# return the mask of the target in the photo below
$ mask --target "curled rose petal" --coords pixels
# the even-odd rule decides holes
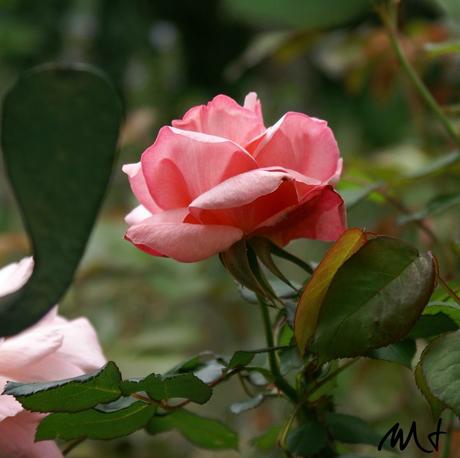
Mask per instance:
[[[181,120],[173,120],[172,125],[180,129],[199,132],[228,139],[233,141],[241,145],[245,145],[253,138],[265,131],[261,110],[260,102],[255,93],[251,93],[246,96],[244,106],[239,105],[236,101],[224,95],[219,95],[206,105],[202,105],[191,108],[184,116]]]
[[[144,251],[161,256],[166,256],[184,262],[194,262],[202,260],[227,249],[243,236],[243,232],[239,229],[234,227],[221,225],[208,225],[185,223],[168,223],[156,222],[153,217],[138,224],[130,227],[125,236],[130,241]]]
[[[147,184],[151,194],[160,207],[165,210],[173,208],[185,207],[195,198],[231,176],[256,168],[257,164],[251,156],[241,147],[229,140],[214,136],[167,127],[163,127],[160,132],[155,143],[142,154],[142,168],[144,176],[148,177]]]
[[[257,232],[270,238],[278,244],[282,246],[286,245],[289,241],[299,238],[306,238],[327,241],[335,241],[346,229],[346,219],[343,199],[329,186],[324,188],[312,199],[308,200],[304,203],[286,214],[284,218],[277,224],[260,228]]]
[[[145,178],[143,174],[140,162],[132,164],[125,164],[122,169],[128,176],[131,188],[135,196],[145,209],[151,213],[156,213],[162,210],[157,205],[149,191]]]
[[[308,194],[314,192],[317,185],[312,183],[308,184],[302,181],[297,181],[296,176],[285,170],[268,170],[259,169],[238,175],[223,182],[194,200],[189,206],[191,214],[202,224],[223,224],[237,227],[247,234],[253,231],[265,221],[274,219],[277,215],[281,217],[284,212],[297,206],[305,199]],[[237,188],[239,193],[234,193]]]
[[[294,170],[308,177],[314,178],[324,183],[328,183],[332,180],[336,180],[341,168],[340,155],[336,140],[326,122],[300,113],[290,112],[285,115],[274,125],[267,130],[253,152],[254,157],[260,167],[279,166]]]

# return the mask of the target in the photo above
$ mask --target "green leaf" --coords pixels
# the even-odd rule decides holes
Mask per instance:
[[[391,344],[385,347],[379,348],[372,351],[367,355],[372,358],[397,363],[412,369],[412,361],[415,355],[416,351],[416,342],[412,339],[405,339],[405,340]]]
[[[121,105],[115,90],[103,75],[88,67],[47,66],[38,68],[23,75],[6,95],[3,107],[2,122],[2,146],[6,171],[21,211],[25,227],[32,243],[35,265],[33,273],[27,284],[18,291],[0,299],[0,335],[7,336],[16,334],[37,321],[61,299],[71,282],[84,250],[106,190],[113,165],[121,115]]]
[[[460,308],[457,303],[453,302],[430,302],[423,312],[424,316],[436,315],[442,313],[447,316],[460,328]]]
[[[433,291],[437,272],[433,257],[429,253],[419,254],[417,250],[403,241],[387,237],[377,237],[370,240],[341,266],[334,277],[325,296],[318,319],[318,323],[312,346],[313,351],[318,354],[323,362],[337,358],[364,355],[370,351],[398,341],[406,336],[421,314]]]
[[[340,238],[328,251],[319,265],[318,265],[306,286],[302,294],[296,310],[294,329],[297,344],[302,355],[304,354],[307,345],[314,334],[317,324],[318,317],[323,300],[333,278],[340,266],[362,246],[366,243],[367,239],[366,234],[360,229],[353,228],[345,232]]]
[[[178,364],[171,369],[167,371],[165,375],[169,375],[196,371],[206,366],[211,361],[216,359],[216,355],[210,351],[205,351],[193,356],[186,360]]]
[[[326,447],[328,438],[326,429],[319,423],[313,420],[307,420],[306,422],[296,429],[291,431],[288,435],[287,439],[287,443],[289,451],[297,456],[308,457],[317,453]]]
[[[431,405],[435,415],[440,413],[441,406],[446,406],[453,410],[457,416],[460,415],[460,331],[454,332],[442,335],[433,340],[425,349],[420,359],[418,370],[416,374],[417,384]]]
[[[58,439],[69,440],[82,438],[97,439],[111,439],[128,435],[145,427],[155,412],[155,408],[149,404],[138,401],[126,408],[107,413],[94,410],[90,410],[74,413],[53,413],[44,418],[38,427],[36,435],[36,440],[43,440]]]
[[[357,417],[338,413],[328,412],[325,416],[325,424],[334,439],[340,442],[352,444],[367,444],[377,446],[381,439],[381,435],[376,432],[363,420]]]
[[[234,403],[230,405],[230,411],[234,414],[238,415],[239,414],[247,411],[256,408],[261,405],[265,398],[265,396],[261,393],[260,393],[253,397],[240,402]]]
[[[349,21],[367,12],[371,12],[371,0],[349,0],[345,1],[341,0],[285,0],[281,2],[275,0],[253,0],[249,1],[239,0],[227,0],[225,5],[233,14],[259,26],[265,23],[269,25],[275,25],[283,27],[293,27],[305,29],[316,29],[340,25]]]
[[[408,215],[404,215],[399,218],[398,221],[401,224],[405,224],[409,222],[422,220],[428,217],[432,217],[443,213],[460,204],[460,193],[453,194],[446,194],[437,196],[425,205],[421,211]]]
[[[260,435],[251,439],[251,445],[263,450],[272,450],[276,448],[278,439],[283,426],[275,425],[270,427],[267,431]]]
[[[154,434],[175,429],[181,433],[185,438],[195,445],[202,448],[216,450],[231,449],[238,450],[238,437],[236,433],[218,420],[203,417],[186,410],[180,409],[162,417],[156,416],[148,424],[146,429],[149,433]]]
[[[141,391],[146,392],[149,397],[154,400],[167,400],[175,398],[183,398],[201,404],[206,403],[212,395],[212,389],[192,373],[185,373],[175,375],[163,376],[156,374],[151,374],[140,380],[128,380],[122,382],[121,387],[122,391],[126,395]]]
[[[120,385],[121,381],[121,374],[115,363],[109,362],[101,369],[92,373],[69,379],[51,382],[29,383],[8,382],[3,394],[13,395],[25,409],[37,412],[75,412],[85,410],[102,403],[107,403],[118,399],[121,395]]]
[[[414,371],[415,381],[417,386],[427,401],[431,409],[431,412],[434,420],[438,419],[447,406],[434,396],[430,390],[427,384],[422,370],[421,362],[420,360]]]
[[[440,312],[435,314],[422,314],[419,318],[410,332],[408,336],[413,339],[422,338],[427,338],[439,335],[440,334],[457,330],[459,326],[455,322],[454,320],[444,313]],[[425,312],[426,310],[428,307],[425,308]]]

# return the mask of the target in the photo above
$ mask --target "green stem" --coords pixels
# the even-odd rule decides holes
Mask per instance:
[[[298,402],[298,395],[296,391],[285,379],[282,375],[279,366],[276,354],[275,352],[269,352],[268,354],[270,369],[274,379],[274,382],[278,389],[282,392],[295,404]],[[272,326],[269,313],[269,308],[267,304],[261,296],[257,295],[257,296],[261,309],[267,346],[271,348],[275,346],[274,341]]]
[[[382,6],[376,7],[383,23],[386,27],[390,42],[393,49],[400,64],[411,82],[414,86],[420,96],[435,115],[443,126],[447,133],[455,144],[460,147],[460,135],[445,114],[425,85],[407,58],[402,48],[400,43],[396,26],[397,20],[397,14],[396,3],[390,0],[388,7]]]
[[[453,429],[453,424],[455,417],[454,413],[451,411],[449,412],[448,421],[448,428],[444,443],[445,443],[441,453],[440,458],[450,458],[451,446],[451,441]]]
[[[438,274],[438,279],[439,281],[446,290],[450,297],[459,305],[460,305],[460,298],[457,293],[453,290],[443,278],[442,276]]]

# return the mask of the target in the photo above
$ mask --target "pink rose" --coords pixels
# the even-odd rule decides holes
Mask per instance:
[[[261,105],[255,93],[249,93],[242,107],[228,96],[218,95],[208,104],[191,108],[181,120],[176,120],[161,129],[154,144],[145,150],[139,163],[125,165],[122,170],[128,175],[131,187],[140,204],[125,219],[130,225],[125,238],[142,250],[153,255],[170,257],[183,262],[199,261],[227,249],[238,240],[251,235],[265,235],[281,246],[298,237],[330,241],[338,238],[345,229],[345,216],[342,198],[332,189],[341,174],[342,162],[336,140],[326,122],[300,113],[288,112],[273,127],[265,128],[261,111]]]
[[[35,381],[50,381],[78,376],[97,369],[104,365],[106,361],[101,349],[94,329],[86,318],[80,318],[70,321],[58,315],[56,306],[41,320],[33,326],[17,335],[12,337],[0,339],[0,394],[8,381],[30,382]],[[43,415],[25,411],[19,403],[10,395],[0,395],[0,458],[61,458],[62,454],[54,441],[34,442],[36,428]],[[26,258],[18,263],[8,265],[0,270],[0,296],[10,293],[20,288],[28,279],[33,269],[33,258]]]

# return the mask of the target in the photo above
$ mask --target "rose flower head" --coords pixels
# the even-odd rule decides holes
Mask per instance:
[[[293,239],[305,238],[329,241],[336,240],[346,228],[343,200],[333,187],[341,174],[342,162],[336,140],[326,122],[300,113],[288,112],[269,129],[264,126],[260,102],[254,92],[246,96],[243,107],[226,95],[218,95],[210,103],[191,108],[182,119],[160,129],[154,144],[147,148],[138,163],[124,165],[123,170],[128,176],[132,190],[140,204],[125,218],[129,226],[125,238],[142,250],[152,255],[170,257],[183,262],[195,262],[226,250],[240,239],[254,235],[267,237],[282,247]]]
[[[98,369],[104,365],[106,361],[97,338],[96,332],[86,318],[80,318],[70,321],[58,315],[56,306],[37,323],[24,331],[14,336],[0,339],[0,393],[2,393],[7,381],[30,382],[51,381],[75,377]],[[62,458],[62,454],[54,441],[34,442],[36,428],[44,415],[26,411],[12,395],[0,395],[0,458]],[[33,268],[33,258],[26,258],[18,263],[14,263],[0,269],[0,297],[11,293],[22,287],[31,275]]]

